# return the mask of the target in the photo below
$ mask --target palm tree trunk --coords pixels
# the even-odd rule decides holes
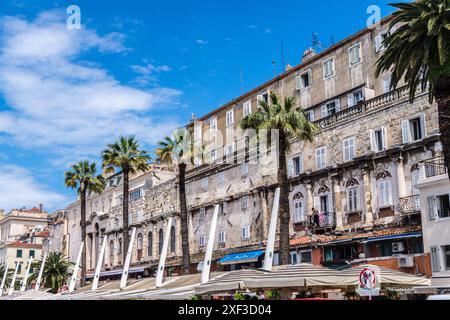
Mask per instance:
[[[444,158],[444,162],[448,172],[449,180],[450,178],[450,76],[444,76],[446,77],[441,77],[437,83],[435,90],[436,90],[436,94],[435,94],[438,107],[439,119],[439,128],[441,135],[440,139],[443,147]]]
[[[279,139],[278,162],[278,181],[280,189],[279,221],[280,225],[280,232],[279,251],[280,265],[286,265],[290,264],[290,234],[289,230],[290,224],[289,199],[289,189],[287,173],[286,154],[286,144],[287,142],[285,137],[280,133]]]
[[[122,231],[123,229],[123,239],[122,264],[126,263],[125,262],[129,244],[129,222],[128,218],[129,212],[129,172],[127,169],[123,169],[123,180],[124,178],[123,185],[123,226]]]
[[[181,224],[182,251],[183,255],[182,262],[184,274],[190,274],[190,262],[189,241],[188,218],[187,206],[186,201],[185,180],[186,164],[181,162],[178,166],[178,185],[180,206]]]
[[[81,234],[81,239],[83,242],[82,254],[81,259],[81,274],[80,285],[82,288],[85,284],[86,282],[86,271],[87,267],[86,262],[86,211],[86,190],[82,190],[80,193],[80,198],[81,214],[80,218]]]

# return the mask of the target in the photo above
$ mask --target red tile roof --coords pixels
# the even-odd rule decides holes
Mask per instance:
[[[15,242],[14,242],[7,244],[8,247],[12,247],[29,248],[33,248],[40,249],[42,248],[42,244],[22,243],[24,242],[17,241]]]
[[[47,237],[51,234],[50,233],[49,231],[40,231],[42,232],[38,232],[33,235],[36,237]]]

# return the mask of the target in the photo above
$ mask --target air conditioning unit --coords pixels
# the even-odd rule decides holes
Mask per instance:
[[[399,267],[404,268],[410,267],[414,267],[414,261],[412,256],[400,256],[398,259],[398,261]]]
[[[392,249],[393,253],[400,253],[405,251],[405,246],[403,242],[396,242],[392,243]]]

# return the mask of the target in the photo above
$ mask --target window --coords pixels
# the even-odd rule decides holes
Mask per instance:
[[[243,116],[245,117],[251,114],[252,110],[251,109],[251,101],[246,101],[245,103],[244,101],[243,108]]]
[[[309,69],[308,71],[301,74],[296,77],[296,89],[298,90],[302,90],[311,87],[312,82],[311,79],[311,72]]]
[[[176,237],[175,226],[173,226],[171,227],[170,236],[170,251],[171,253],[175,253],[176,249]]]
[[[143,238],[141,233],[139,233],[137,237],[137,260],[140,261],[142,260],[143,256]]]
[[[249,197],[246,195],[242,197],[241,200],[242,209],[247,209],[249,206]]]
[[[383,78],[383,93],[387,93],[391,91],[391,76],[390,76]]]
[[[225,149],[224,152],[225,156],[231,155],[234,151],[234,144],[229,144],[231,145],[227,145],[223,148]]]
[[[371,148],[372,152],[379,152],[387,149],[387,139],[386,128],[384,127],[379,128],[381,129],[375,130],[370,130]]]
[[[148,235],[147,252],[148,257],[152,257],[153,255],[153,237],[152,232],[149,232]]]
[[[294,223],[301,223],[306,221],[304,213],[304,208],[303,201],[299,200],[295,200],[294,203],[294,216],[293,214]]]
[[[199,223],[203,222],[205,220],[206,216],[206,210],[205,208],[201,208],[199,211]]]
[[[199,247],[201,248],[205,246],[205,244],[206,236],[204,235],[200,235],[199,238]]]
[[[352,107],[363,101],[364,101],[364,95],[362,90],[358,90],[358,91],[348,94],[347,98],[348,100],[348,107]]]
[[[264,93],[264,94],[257,95],[257,105],[259,109],[260,107],[260,103],[263,102],[268,103],[269,101],[269,95],[268,93]]]
[[[225,243],[226,239],[226,235],[224,230],[220,230],[222,231],[219,231],[219,237],[218,242],[221,244]]]
[[[329,78],[333,76],[335,72],[334,65],[334,58],[332,58],[330,59],[325,61],[324,64],[324,77],[325,79]]]
[[[432,196],[427,198],[428,202],[429,218],[430,220],[434,220],[437,218],[449,218],[450,216],[450,195],[441,195],[439,196]]]
[[[431,259],[432,271],[435,272],[440,272],[441,270],[439,252],[439,248],[437,247],[431,247]]]
[[[401,125],[402,133],[403,143],[409,143],[421,140],[426,137],[425,122],[425,115],[423,114],[419,116],[419,117],[407,120],[402,121]]]
[[[16,251],[16,257],[18,258],[22,258],[23,253],[24,252],[20,249]]]
[[[141,198],[141,189],[136,189],[138,190],[131,191],[130,194],[130,200],[133,201],[137,200],[137,199]]]
[[[354,188],[351,188],[347,190],[347,209],[349,213],[351,213],[358,212],[360,209],[359,190],[358,186]]]
[[[242,238],[243,240],[247,240],[250,239],[250,226],[247,225],[242,228]]]
[[[349,61],[350,67],[351,67],[361,62],[362,61],[361,52],[361,44],[357,44],[359,45],[354,46],[349,49]]]
[[[203,189],[207,189],[209,184],[209,182],[208,177],[204,177],[201,181],[201,185]]]
[[[392,205],[392,185],[390,180],[379,181],[379,203],[380,207],[383,207]]]
[[[293,168],[294,174],[295,176],[299,176],[304,171],[303,166],[303,157],[301,154],[300,156],[294,157],[293,160]]]
[[[214,149],[210,151],[211,162],[212,160],[213,162],[217,160],[216,150]]]
[[[299,264],[298,253],[296,251],[292,251],[291,253],[290,251],[291,263],[292,265],[296,265]]]
[[[164,234],[163,229],[160,229],[159,232],[159,253],[161,256],[163,246],[164,238]]]
[[[218,183],[220,184],[224,184],[225,182],[225,173],[223,172],[219,172],[218,175]]]
[[[311,263],[312,261],[312,251],[310,250],[301,250],[299,256],[300,263]]]
[[[384,42],[390,35],[390,31],[388,30],[378,34],[375,38],[375,50],[377,53],[383,51],[386,47],[384,43]]]
[[[337,100],[336,100],[329,102],[321,107],[321,114],[322,118],[324,118],[332,115],[340,111],[340,102],[338,98]]]
[[[344,161],[350,161],[354,159],[355,155],[355,138],[353,137],[346,139],[343,142],[343,151]]]
[[[450,247],[448,244],[447,246],[443,246],[444,256],[445,269],[448,270],[450,270]]]
[[[233,125],[234,123],[234,110],[229,110],[228,112],[227,110],[226,117],[226,126],[228,127]]]
[[[248,163],[243,163],[245,164],[241,164],[240,169],[242,177],[243,176],[247,176],[249,172]]]
[[[30,250],[29,253],[29,257],[31,258],[35,258],[35,250]]]
[[[18,269],[17,273],[20,274],[22,270],[22,264],[20,263],[19,262],[18,267],[17,271]]]
[[[201,144],[202,138],[202,125],[201,123],[197,125],[195,125],[194,132],[194,138],[195,142],[200,142]]]
[[[317,169],[324,169],[326,166],[326,149],[327,148],[323,147],[316,150],[316,163]]]
[[[314,122],[315,121],[314,116],[314,110],[309,110],[305,112],[306,116],[306,119],[311,122]]]
[[[210,124],[209,122],[210,128],[210,135],[215,135],[217,131],[217,120],[215,117],[214,119],[210,119]]]

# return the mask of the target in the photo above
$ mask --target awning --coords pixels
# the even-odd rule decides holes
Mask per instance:
[[[123,271],[122,269],[119,269],[115,270],[105,271],[100,273],[100,277],[106,276],[121,275]],[[137,267],[135,268],[130,268],[128,273],[130,274],[135,273],[139,273],[144,272],[144,268]],[[94,276],[94,274],[90,274],[86,275],[86,278],[93,278]]]
[[[258,261],[259,257],[265,253],[262,249],[257,251],[253,251],[240,253],[235,253],[227,255],[219,260],[218,263],[222,265],[228,265],[245,263],[249,263]]]
[[[367,238],[366,240],[362,241],[362,243],[367,243],[379,241],[391,240],[398,239],[409,238],[413,238],[422,237],[422,233],[420,232],[414,232],[416,233],[401,234],[393,235],[378,237]]]

